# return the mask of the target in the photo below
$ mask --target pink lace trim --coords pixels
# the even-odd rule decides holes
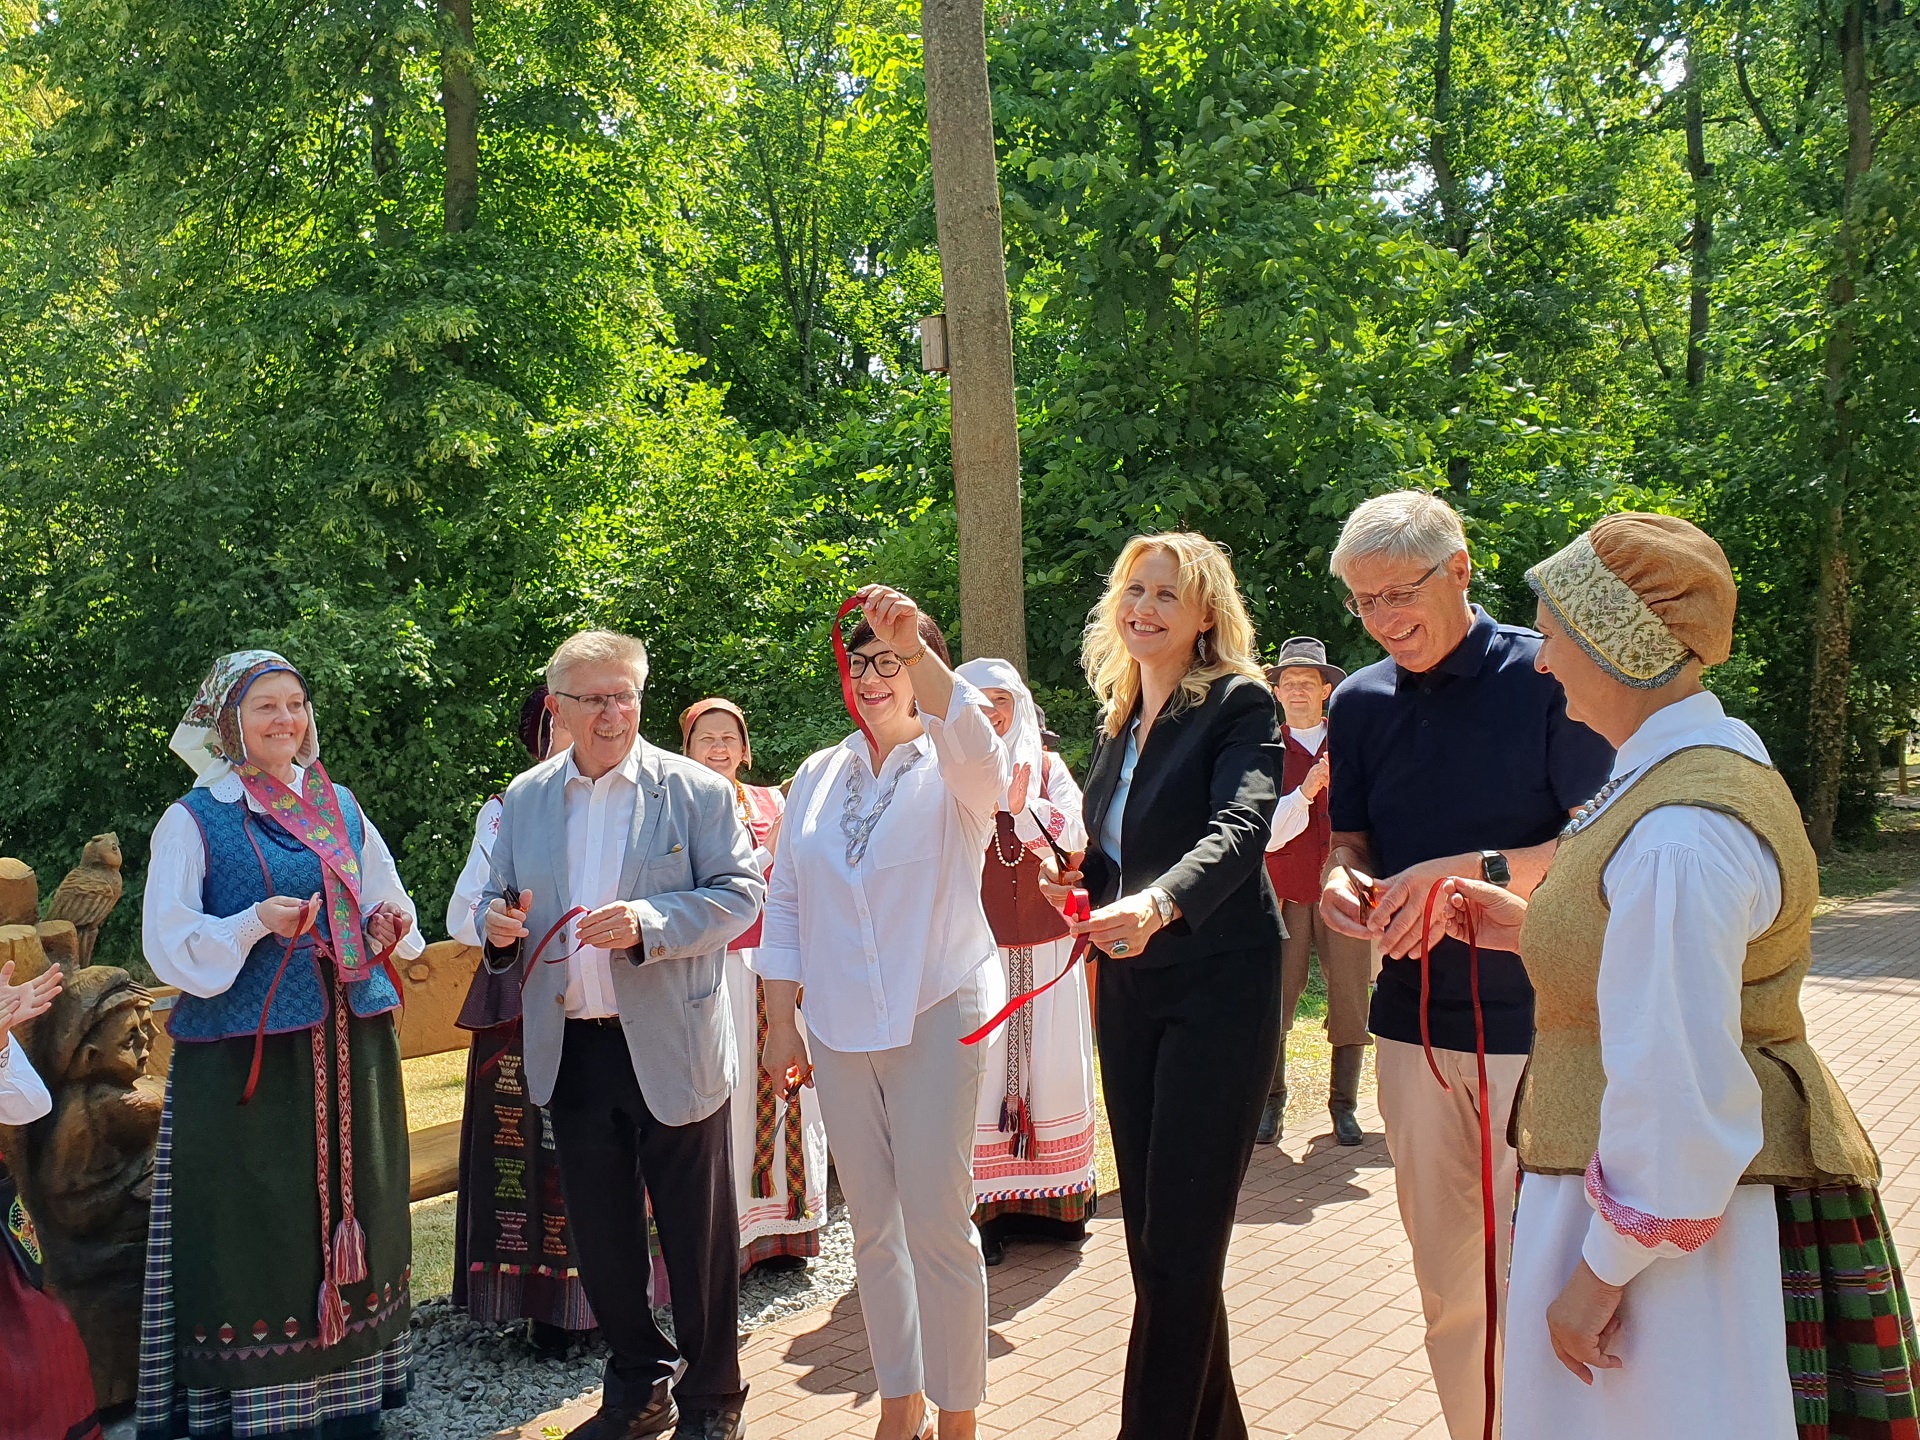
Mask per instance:
[[[1684,1253],[1692,1253],[1709,1241],[1720,1227],[1721,1217],[1706,1219],[1665,1219],[1645,1213],[1616,1201],[1606,1193],[1600,1159],[1596,1152],[1585,1173],[1585,1189],[1590,1202],[1610,1227],[1620,1234],[1650,1249],[1669,1242]]]

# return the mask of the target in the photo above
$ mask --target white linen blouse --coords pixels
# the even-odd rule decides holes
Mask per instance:
[[[805,985],[805,1022],[814,1040],[840,1052],[865,1052],[906,1046],[913,1038],[915,1017],[978,977],[977,995],[991,1012],[1005,1002],[1005,978],[979,896],[984,852],[1012,766],[1007,752],[983,711],[984,696],[957,677],[946,716],[921,715],[924,734],[888,753],[876,776],[861,732],[808,758],[793,780],[770,886],[761,944],[748,962],[760,977]]]
[[[491,876],[491,852],[498,837],[504,810],[502,798],[494,795],[484,803],[476,818],[474,836],[467,859],[457,880],[447,910],[446,925],[450,937],[462,944],[478,947],[483,943],[478,927],[477,917],[479,902]]]
[[[221,995],[233,984],[253,946],[270,931],[251,906],[230,916],[209,916],[201,906],[208,858],[197,820],[182,805],[170,805],[153,831],[143,906],[143,949],[148,963],[161,981],[202,999]],[[363,809],[364,837],[360,858],[362,914],[369,914],[382,902],[392,903],[415,923],[394,951],[395,959],[412,959],[425,949],[414,904],[402,883],[388,845]],[[236,774],[227,773],[210,787],[214,798],[224,803],[246,803],[257,815],[266,813],[245,790]],[[305,771],[296,766],[292,789],[301,789]]]
[[[1782,902],[1779,865],[1754,832],[1729,814],[1676,804],[1652,811],[1635,824],[1602,874],[1609,911],[1598,984],[1601,1054],[1605,1077],[1596,1172],[1589,1172],[1588,1199],[1593,1209],[1582,1253],[1597,1276],[1619,1286],[1656,1261],[1690,1254],[1726,1211],[1740,1177],[1762,1145],[1761,1092],[1742,1051],[1741,990],[1747,944],[1773,924]],[[1747,724],[1726,715],[1717,696],[1704,692],[1656,712],[1618,749],[1612,775],[1632,776],[1681,749],[1711,744],[1770,764],[1763,742]],[[1608,798],[1609,805],[1631,790],[1630,783]]]

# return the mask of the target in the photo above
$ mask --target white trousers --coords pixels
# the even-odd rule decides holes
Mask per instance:
[[[1376,1041],[1378,1101],[1394,1168],[1398,1207],[1409,1241],[1425,1319],[1425,1347],[1451,1440],[1481,1440],[1485,1413],[1484,1347],[1486,1338],[1485,1253],[1476,1057],[1472,1052],[1434,1049],[1434,1059],[1451,1090],[1435,1081],[1421,1046],[1382,1038]],[[1487,1055],[1495,1214],[1497,1298],[1504,1319],[1518,1157],[1507,1143],[1508,1123],[1527,1056]],[[1496,1330],[1495,1375],[1500,1374],[1500,1331]]]
[[[983,1046],[962,1046],[958,1040],[986,1019],[973,982],[917,1016],[909,1045],[871,1052],[839,1052],[814,1039],[811,1057],[823,1114],[852,1225],[858,1290],[881,1397],[900,1398],[923,1391],[940,1410],[974,1411],[986,1396],[988,1314],[985,1264],[971,1215],[974,1203],[971,1168],[976,1111],[984,1066]]]

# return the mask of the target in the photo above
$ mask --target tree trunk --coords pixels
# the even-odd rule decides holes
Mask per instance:
[[[479,93],[474,72],[474,32],[472,0],[438,0],[446,33],[442,55],[442,104],[445,130],[444,151],[445,184],[444,197],[444,227],[447,234],[463,233],[476,223],[479,203],[478,170]]]
[[[999,190],[986,56],[983,0],[922,0],[930,155],[947,322],[951,407],[951,437],[957,522],[962,645],[967,657],[998,656],[1026,671],[1021,493],[1010,318]]]
[[[1850,403],[1851,363],[1855,348],[1854,304],[1862,243],[1857,215],[1859,182],[1873,163],[1873,130],[1864,28],[1864,0],[1849,0],[1842,17],[1839,49],[1849,141],[1833,276],[1828,289],[1832,320],[1825,352],[1826,399],[1833,412],[1820,549],[1809,722],[1808,831],[1816,852],[1825,855],[1831,850],[1847,747],[1846,705],[1850,675],[1850,542],[1847,500],[1857,486],[1854,426]]]
[[[375,223],[376,244],[384,248],[404,237],[406,232],[401,208],[404,192],[403,178],[398,170],[398,151],[390,126],[392,111],[402,91],[398,57],[392,42],[383,43],[371,66],[370,161],[378,196]]]
[[[1428,161],[1434,176],[1443,242],[1464,260],[1471,244],[1471,229],[1461,212],[1458,180],[1453,164],[1450,142],[1454,100],[1452,69],[1452,53],[1455,0],[1440,0],[1435,55],[1433,116],[1429,136]],[[1445,461],[1449,489],[1462,494],[1470,488],[1472,468],[1470,456],[1458,452]],[[1463,338],[1449,360],[1449,369],[1456,382],[1462,381],[1472,367],[1474,343]],[[1464,387],[1457,384],[1457,402],[1464,407]]]
[[[1697,69],[1698,34],[1687,38],[1685,123],[1687,168],[1692,181],[1694,212],[1690,241],[1690,283],[1688,337],[1684,380],[1689,389],[1698,389],[1704,382],[1707,360],[1706,349],[1710,320],[1711,256],[1714,219],[1713,168],[1705,159],[1703,85]]]

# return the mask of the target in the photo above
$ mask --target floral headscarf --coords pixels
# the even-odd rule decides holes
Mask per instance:
[[[246,650],[222,656],[214,664],[172,736],[169,748],[196,773],[195,788],[214,785],[245,759],[238,707],[252,684],[264,675],[279,672],[290,673],[306,687],[305,679],[283,656],[267,650]],[[318,757],[317,725],[309,711],[307,733],[294,760],[303,767],[311,766]]]
[[[1004,739],[1014,765],[1027,765],[1030,771],[1029,796],[1039,796],[1045,777],[1040,724],[1035,703],[1026,684],[1013,664],[1003,659],[979,658],[962,663],[955,673],[982,691],[990,688],[1008,691],[1014,698],[1014,721]]]

